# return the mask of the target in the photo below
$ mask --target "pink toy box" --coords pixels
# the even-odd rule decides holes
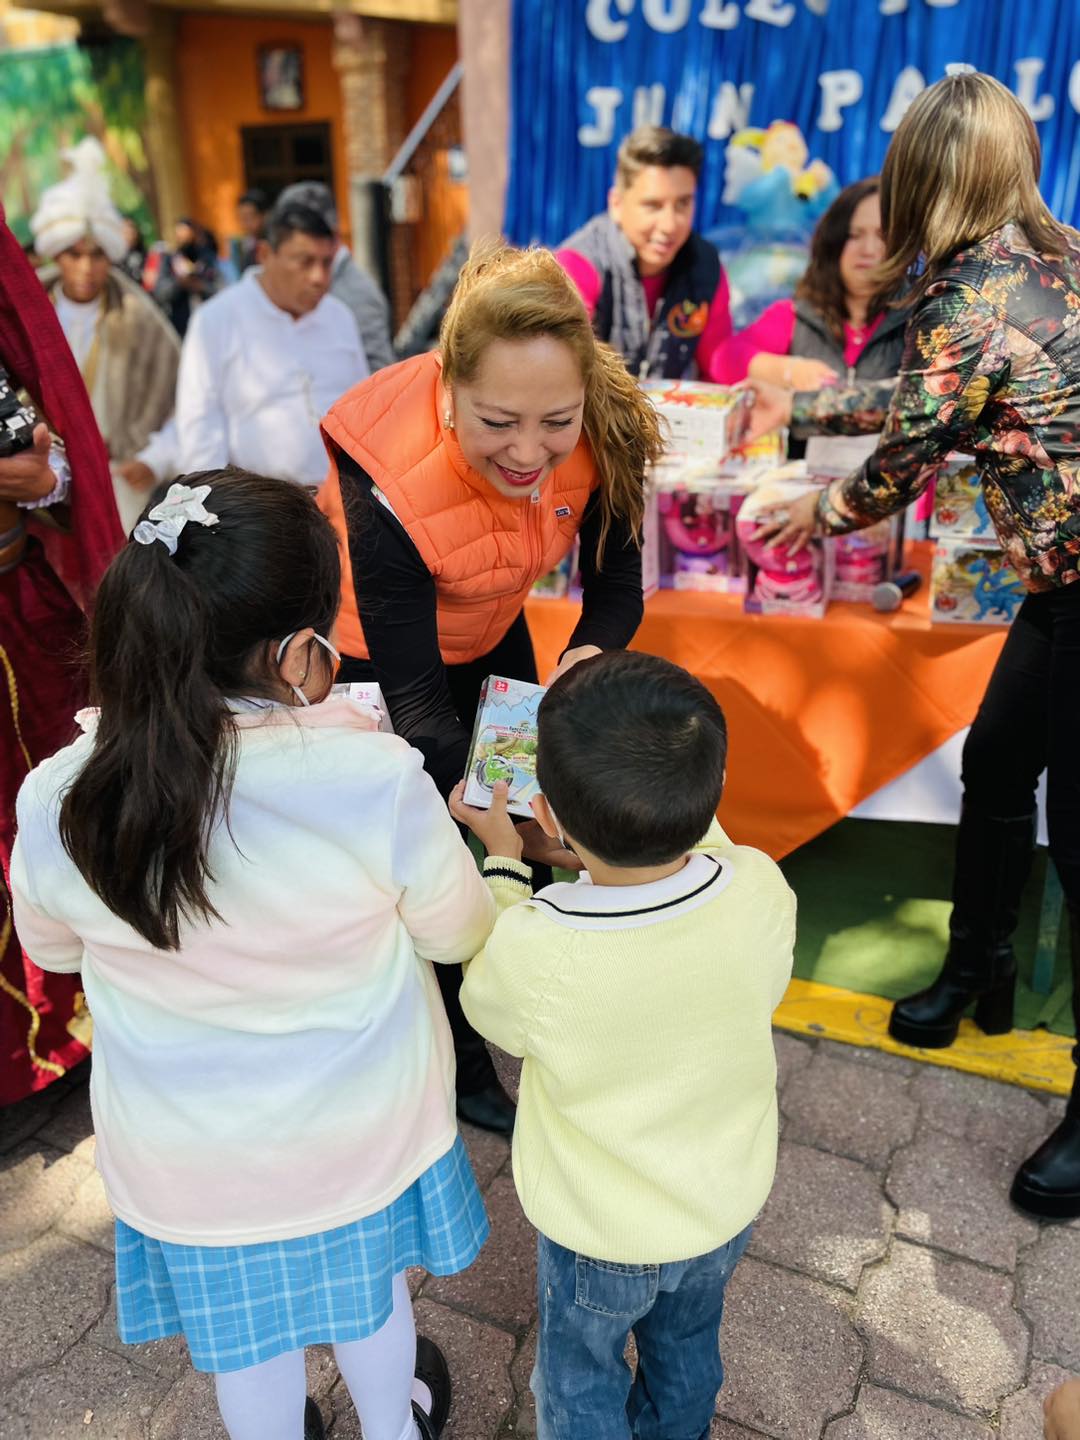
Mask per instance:
[[[776,478],[762,482],[743,502],[738,512],[736,529],[746,564],[746,591],[744,607],[748,613],[800,615],[811,618],[824,618],[833,589],[834,541],[816,537],[798,551],[792,552],[769,541],[755,539],[754,534],[762,520],[764,510],[818,491],[820,487],[804,479]]]

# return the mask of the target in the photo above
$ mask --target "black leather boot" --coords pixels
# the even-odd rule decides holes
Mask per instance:
[[[963,1013],[975,1001],[975,1023],[988,1035],[1006,1033],[1012,1028],[1016,967],[1011,941],[1018,919],[1021,898],[1030,871],[1034,844],[1034,815],[1006,819],[984,815],[965,802],[958,830],[949,949],[942,971],[932,985],[895,1003],[889,1022],[889,1035],[902,1043],[923,1049],[944,1048],[954,1043]]]
[[[1010,1192],[1012,1202],[1027,1213],[1042,1218],[1063,1220],[1080,1217],[1080,1071],[1074,1079],[1071,1095],[1064,1119],[1037,1151],[1024,1162],[1016,1173]],[[1069,911],[1072,982],[1072,1006],[1078,1042],[1073,1051],[1074,1063],[1080,1063],[1080,914]]]

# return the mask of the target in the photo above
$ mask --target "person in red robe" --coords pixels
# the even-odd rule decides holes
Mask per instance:
[[[87,1055],[90,1027],[78,976],[46,975],[26,957],[13,928],[8,877],[17,792],[28,770],[73,738],[75,712],[87,699],[82,658],[86,624],[81,606],[89,603],[101,575],[124,539],[115,505],[108,459],[83,382],[49,299],[6,222],[0,206],[0,361],[15,388],[25,390],[47,423],[36,426],[33,447],[0,460],[0,860],[4,866],[0,896],[0,1104],[10,1104],[49,1085]],[[63,460],[53,443],[50,430],[63,445]]]

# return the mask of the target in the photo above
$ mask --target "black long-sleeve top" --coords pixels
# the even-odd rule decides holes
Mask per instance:
[[[422,752],[426,768],[445,797],[465,772],[471,735],[471,716],[458,717],[438,641],[436,583],[401,522],[373,495],[373,479],[344,452],[337,455],[358,611],[373,668],[396,732]],[[583,590],[582,612],[566,648],[594,645],[601,649],[624,648],[634,636],[643,612],[640,549],[625,521],[613,521],[605,547],[602,568],[596,563],[602,520],[597,492],[584,509],[580,530],[580,566]]]

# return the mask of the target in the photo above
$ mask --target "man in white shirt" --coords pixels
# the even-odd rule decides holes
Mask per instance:
[[[355,261],[350,251],[341,241],[339,218],[333,195],[328,186],[319,182],[299,182],[286,188],[279,198],[278,205],[298,204],[319,214],[333,232],[338,244],[331,275],[331,294],[342,301],[354,315],[371,372],[395,363],[395,355],[390,334],[391,316],[389,303],[379,286]]]
[[[184,341],[177,392],[178,469],[182,474],[230,465],[315,488],[325,479],[327,461],[318,425],[333,402],[370,372],[352,313],[328,292],[337,245],[332,231],[317,212],[292,204],[277,207],[267,220],[266,238],[258,243],[259,266],[245,272],[241,280],[197,309]]]

